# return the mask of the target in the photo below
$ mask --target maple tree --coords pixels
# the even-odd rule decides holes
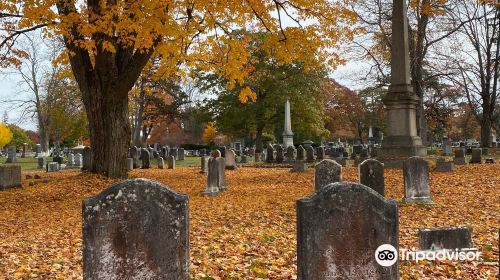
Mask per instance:
[[[203,141],[207,144],[213,144],[215,140],[217,133],[217,131],[213,123],[211,122],[209,122],[203,132],[203,137],[202,135]]]
[[[162,65],[158,70],[165,76],[176,74],[193,65],[215,72],[231,80],[233,85],[244,81],[247,71],[243,66],[250,57],[246,47],[249,42],[231,33],[235,28],[267,32],[264,48],[273,51],[278,60],[288,62],[300,59],[307,64],[309,58],[314,58],[334,66],[342,61],[334,50],[339,42],[351,36],[351,24],[355,16],[339,1],[283,1],[277,0],[227,1],[167,1],[145,0],[138,1],[110,0],[94,0],[81,2],[74,0],[43,0],[39,1],[7,0],[0,3],[0,23],[4,29],[0,42],[2,64],[17,63],[16,58],[20,51],[16,48],[15,41],[22,34],[41,27],[48,35],[63,36],[73,73],[79,86],[89,122],[90,138],[92,145],[92,171],[112,177],[126,177],[126,157],[130,136],[130,128],[128,120],[128,95],[153,53],[162,57]]]
[[[5,123],[0,123],[0,148],[2,148],[12,140],[13,135],[11,131]]]

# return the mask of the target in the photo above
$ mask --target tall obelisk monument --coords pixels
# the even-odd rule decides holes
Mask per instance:
[[[290,104],[289,100],[287,100],[285,106],[285,119],[283,137],[283,144],[285,148],[285,149],[289,146],[293,146],[293,133],[291,127],[291,119],[290,108]]]
[[[408,28],[406,0],[393,0],[392,33],[391,64],[391,83],[387,94],[383,101],[386,108],[387,116],[387,135],[383,140],[380,159],[388,166],[402,166],[402,162],[409,157],[414,156],[426,156],[426,148],[422,144],[422,140],[417,134],[416,110],[419,103],[419,99],[415,94],[411,85],[410,72],[410,65]]]

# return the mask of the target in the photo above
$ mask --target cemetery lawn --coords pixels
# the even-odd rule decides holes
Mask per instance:
[[[178,191],[189,194],[190,216],[190,231],[191,279],[296,279],[296,217],[295,206],[296,200],[309,196],[313,191],[313,170],[303,173],[290,173],[289,169],[241,168],[235,171],[227,171],[228,191],[216,197],[207,198],[200,195],[206,186],[206,175],[199,173],[199,167],[181,167],[174,170],[134,170],[130,177],[144,177],[157,180]],[[82,269],[81,202],[83,198],[97,194],[115,181],[90,174],[83,174],[77,171],[66,171],[57,173],[42,173],[42,180],[25,179],[24,175],[34,172],[23,172],[23,188],[0,192],[0,279],[82,279]],[[401,279],[497,279],[499,254],[500,194],[500,164],[482,165],[457,166],[454,173],[431,173],[431,192],[435,205],[399,205],[400,247],[410,249],[418,246],[417,230],[421,227],[469,226],[473,228],[473,243],[482,254],[481,262],[400,262]],[[386,170],[386,192],[388,197],[400,201],[403,193],[402,170]],[[344,169],[343,180],[357,181],[357,170],[353,167]],[[34,187],[28,187],[30,181],[36,182]]]

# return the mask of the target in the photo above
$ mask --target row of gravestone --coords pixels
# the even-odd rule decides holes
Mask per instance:
[[[415,202],[432,204],[429,182],[429,171],[428,164],[423,158],[417,157],[411,157],[405,161],[403,165],[404,187],[404,202],[409,203]],[[384,197],[385,194],[384,171],[384,164],[374,159],[369,159],[362,162],[358,167],[359,183],[372,189]],[[330,184],[342,181],[342,166],[333,160],[326,159],[315,165],[315,190],[317,191]]]
[[[83,201],[83,251],[84,279],[189,279],[189,196],[177,192],[157,182],[144,179],[136,179],[121,182],[113,185],[99,194]],[[399,268],[398,261],[388,267],[379,265],[375,256],[380,245],[391,244],[398,251],[399,237],[398,206],[396,201],[387,199],[378,192],[365,185],[346,182],[324,185],[334,177],[339,180],[338,172],[334,172],[316,178],[316,186],[320,186],[311,197],[297,201],[297,257],[298,279],[399,279]],[[433,239],[445,239],[442,232],[424,230],[419,232],[421,243],[430,248],[438,243]],[[208,159],[209,170],[225,170],[224,159],[218,155],[214,155]],[[371,177],[372,172],[362,170],[380,169],[381,165],[375,161],[367,161],[360,165],[360,171]],[[318,164],[318,172],[324,173],[331,168],[341,170],[337,163],[327,162]],[[470,238],[470,232],[452,230],[451,246],[456,246],[456,236]],[[209,179],[220,184],[220,177]]]
[[[281,163],[286,162],[291,163],[295,161],[304,161],[310,163],[317,161],[320,161],[328,157],[336,160],[343,161],[345,167],[345,160],[350,156],[343,147],[326,147],[321,146],[315,148],[309,145],[304,147],[300,144],[298,148],[289,145],[286,149],[279,145],[272,146],[270,143],[266,148],[265,155],[265,161],[269,163]],[[365,148],[359,144],[359,150],[353,149],[353,153],[351,154],[351,158],[361,161],[371,157],[376,157],[376,148],[372,147]],[[255,161],[258,161],[257,157]]]
[[[98,195],[83,201],[83,251],[84,279],[189,279],[189,201],[188,197],[156,182],[144,179],[124,181],[111,186]],[[385,198],[370,188],[359,184],[343,182],[324,186],[309,198],[297,201],[297,262],[299,279],[399,279],[399,268],[397,264],[387,268],[378,265],[374,257],[377,246],[388,243],[398,249],[398,207],[396,202]],[[222,164],[221,157],[210,157],[208,167],[219,168]]]
[[[128,153],[127,164],[128,169],[130,170],[138,168],[146,169],[151,168],[151,162],[154,157],[157,160],[158,168],[162,169],[165,168],[165,160],[168,169],[175,169],[175,160],[184,160],[185,152],[183,148],[176,148],[168,149],[168,147],[162,147],[159,153],[151,148],[141,148],[135,147],[130,148]]]

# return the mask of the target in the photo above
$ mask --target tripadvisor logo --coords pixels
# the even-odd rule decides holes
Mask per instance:
[[[393,265],[397,262],[398,258],[398,254],[397,249],[393,246],[389,244],[384,244],[380,246],[379,246],[375,252],[375,258],[378,264],[384,267],[389,267]]]

